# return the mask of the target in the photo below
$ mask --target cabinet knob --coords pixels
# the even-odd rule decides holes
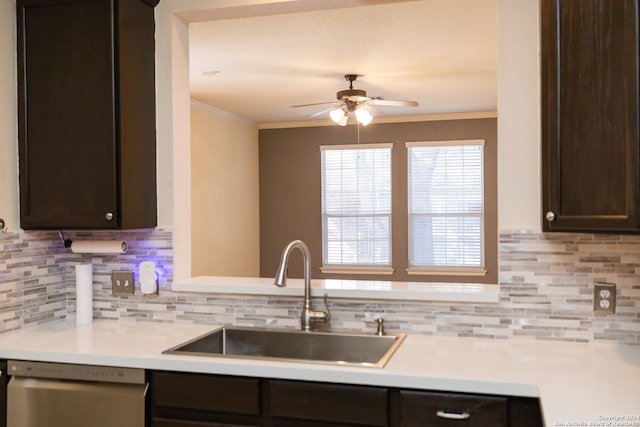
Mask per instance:
[[[105,218],[109,221],[113,220],[114,215],[113,214],[112,212],[108,212],[107,214],[106,212]]]
[[[550,222],[554,221],[556,217],[555,213],[551,211],[548,211],[545,216],[546,219]]]

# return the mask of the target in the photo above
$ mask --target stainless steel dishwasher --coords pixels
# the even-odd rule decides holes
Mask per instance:
[[[21,361],[10,360],[7,367],[10,378],[7,390],[7,427],[115,427],[145,427],[145,398],[147,387],[144,369]]]

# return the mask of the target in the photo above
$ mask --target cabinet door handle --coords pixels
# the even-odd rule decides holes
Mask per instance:
[[[545,218],[550,222],[554,221],[556,217],[555,213],[551,211],[549,211],[545,214]]]
[[[436,415],[441,418],[457,420],[465,420],[470,418],[470,414],[465,412],[463,413],[452,413],[440,410],[436,412]]]
[[[113,213],[111,212],[107,212],[105,216],[105,218],[109,221],[111,221],[114,217]]]

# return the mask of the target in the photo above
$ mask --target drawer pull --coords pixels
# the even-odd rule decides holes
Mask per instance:
[[[466,413],[451,413],[440,410],[436,412],[436,415],[441,418],[459,420],[465,420],[470,418],[470,414],[465,412]]]

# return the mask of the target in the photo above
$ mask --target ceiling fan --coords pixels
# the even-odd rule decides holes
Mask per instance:
[[[338,91],[336,95],[338,101],[333,101],[298,105],[291,106],[295,108],[331,104],[334,106],[311,115],[311,117],[317,116],[330,110],[331,119],[342,126],[346,125],[350,113],[355,112],[356,118],[362,125],[366,125],[370,123],[373,117],[367,109],[362,107],[385,107],[389,106],[394,107],[414,107],[418,106],[418,102],[414,101],[409,101],[387,100],[380,97],[368,97],[365,90],[353,89],[353,83],[359,75],[355,74],[348,74],[344,76],[349,83],[349,89]]]

